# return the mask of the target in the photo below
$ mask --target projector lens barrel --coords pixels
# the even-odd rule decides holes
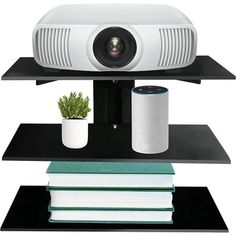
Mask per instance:
[[[113,37],[108,41],[107,46],[107,50],[110,56],[114,57],[118,57],[122,54],[124,47],[122,40],[118,37]]]
[[[127,65],[132,61],[136,54],[137,48],[136,41],[133,35],[127,30],[123,28],[119,27],[110,27],[105,29],[98,33],[94,40],[93,45],[93,51],[94,55],[98,61],[100,63],[105,66],[109,68],[119,68],[123,67]]]

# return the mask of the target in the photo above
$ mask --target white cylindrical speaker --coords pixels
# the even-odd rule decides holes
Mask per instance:
[[[164,152],[168,149],[169,141],[168,116],[168,89],[163,87],[155,86],[140,86],[142,87],[137,87],[132,90],[132,147],[134,151],[141,153],[148,154],[152,154]]]

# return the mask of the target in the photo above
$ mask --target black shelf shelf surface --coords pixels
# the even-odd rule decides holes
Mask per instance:
[[[222,80],[235,79],[234,75],[210,57],[208,56],[197,56],[194,62],[190,65],[186,67],[178,69],[166,70],[153,71],[133,72],[95,72],[77,71],[65,70],[51,69],[45,68],[41,66],[36,63],[33,57],[23,57],[19,58],[7,72],[2,76],[2,80],[30,80],[43,81],[47,82],[57,80],[163,80],[182,80],[189,81],[212,80],[210,79],[218,80],[218,79]]]
[[[208,187],[176,187],[176,190],[173,196],[173,204],[175,208],[173,215],[173,224],[117,224],[67,223],[51,223],[48,221],[49,217],[49,213],[47,208],[50,200],[50,194],[46,190],[46,186],[21,186],[1,227],[1,231],[156,231],[179,232],[228,232],[228,229],[207,188]]]
[[[67,148],[62,144],[61,137],[61,124],[21,124],[15,134],[3,156],[3,160],[51,161],[129,161],[162,162],[185,163],[212,163],[229,164],[230,160],[223,148],[211,130],[207,125],[169,125],[169,148],[166,152],[158,154],[143,154],[133,151],[131,145],[131,128],[130,124],[119,124],[115,130],[112,124],[89,124],[89,138],[87,146],[81,149],[71,149]]]

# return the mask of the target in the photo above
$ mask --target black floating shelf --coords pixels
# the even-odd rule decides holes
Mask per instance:
[[[61,124],[21,124],[15,134],[6,151],[3,156],[3,160],[52,161],[131,161],[187,163],[221,163],[230,164],[230,159],[215,136],[207,125],[169,125],[169,148],[166,152],[158,154],[141,154],[132,150],[131,143],[131,126],[127,124],[118,125],[116,129],[110,124],[89,124],[89,140],[87,146],[81,149],[70,149],[63,146],[61,139]]]
[[[48,221],[49,217],[49,213],[47,208],[50,200],[50,194],[46,190],[46,186],[21,186],[1,227],[1,231],[156,231],[179,232],[228,232],[228,229],[207,188],[208,187],[176,187],[176,190],[173,196],[173,204],[175,208],[173,215],[173,224],[117,224],[73,223],[51,223]]]
[[[208,56],[197,56],[194,62],[189,66],[182,68],[178,69],[166,70],[152,71],[134,72],[91,72],[81,71],[61,70],[44,68],[36,63],[33,57],[23,57],[19,58],[11,68],[2,76],[2,80],[31,80],[42,81],[47,82],[57,80],[163,80],[182,80],[192,82],[200,82],[200,80],[222,80],[235,79],[235,76],[214,60]]]

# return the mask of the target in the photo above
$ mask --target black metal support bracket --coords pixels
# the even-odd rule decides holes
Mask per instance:
[[[190,80],[192,81],[186,80],[179,80],[179,81],[191,83],[197,84],[201,84],[201,80]]]
[[[36,85],[41,85],[52,82],[57,81],[55,80],[36,80]]]
[[[56,80],[48,80],[44,81],[40,80],[36,80],[36,85],[42,85],[48,83],[58,81]],[[179,81],[192,83],[197,84],[201,84],[201,80],[190,80],[192,81],[188,80],[179,80]]]
[[[111,81],[93,81],[94,97],[94,123],[118,124],[124,124],[131,123],[131,90],[134,86],[135,82],[127,80],[128,81],[120,81],[115,80]]]

